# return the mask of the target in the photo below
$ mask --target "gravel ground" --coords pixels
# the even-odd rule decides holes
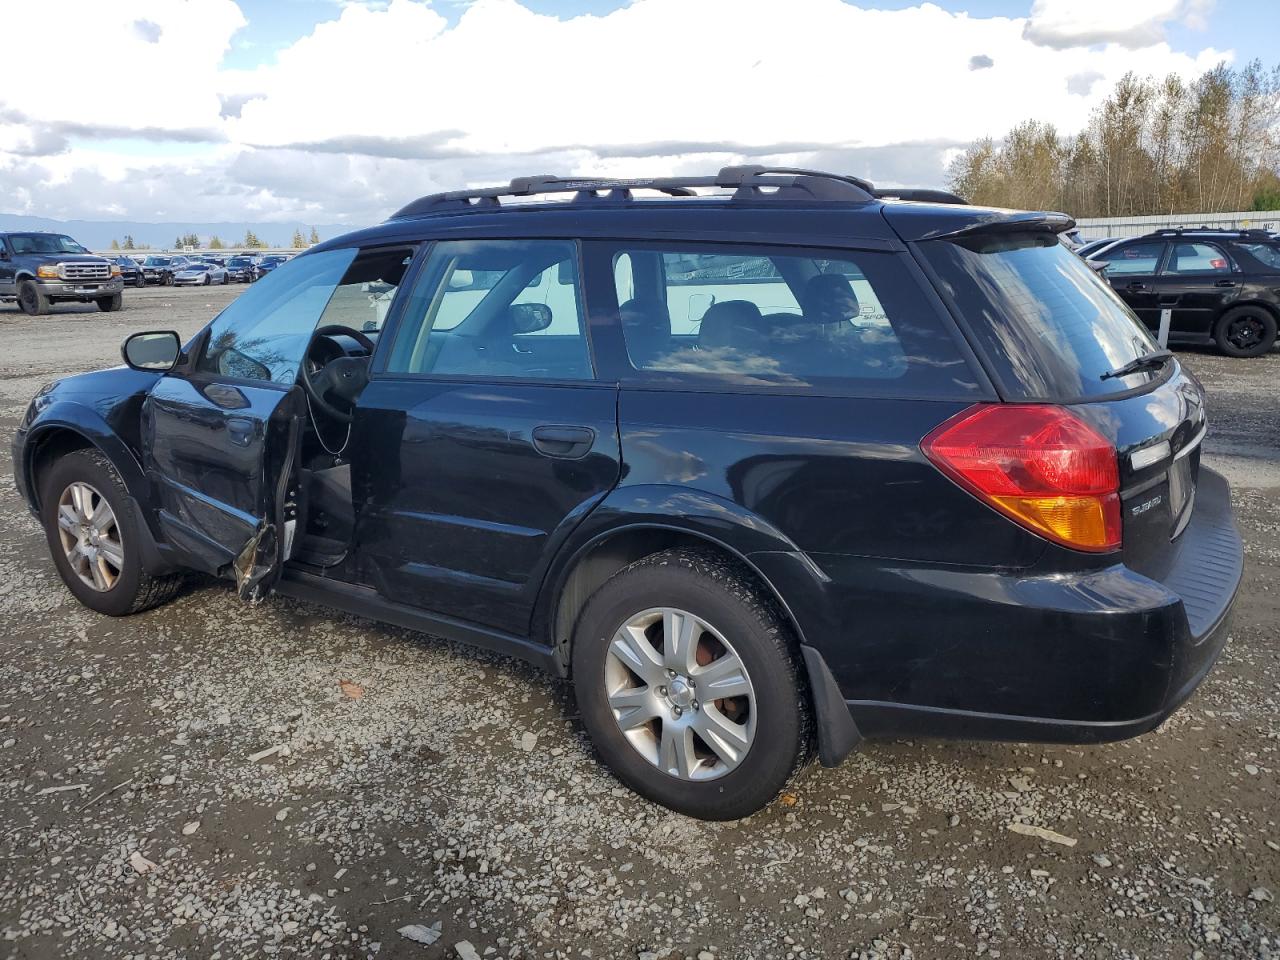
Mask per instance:
[[[1210,392],[1213,423],[1205,457],[1232,480],[1249,560],[1231,640],[1220,665],[1192,701],[1159,730],[1132,742],[1089,748],[905,741],[869,743],[838,770],[811,769],[772,807],[738,824],[701,824],[638,800],[597,767],[568,690],[518,663],[276,597],[250,609],[222,584],[200,581],[169,607],[117,621],[81,609],[57,581],[39,529],[13,491],[7,439],[0,464],[0,957],[700,957],[1280,957],[1280,718],[1279,592],[1280,353],[1253,362],[1183,352]],[[126,312],[67,311],[37,319],[0,307],[0,433],[9,437],[28,398],[49,378],[115,362],[125,332],[172,327],[190,334],[239,289],[126,291]],[[1008,830],[1011,823],[1039,825],[1073,840],[1070,846]]]

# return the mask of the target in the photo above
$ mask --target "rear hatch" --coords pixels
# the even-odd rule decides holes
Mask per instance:
[[[1037,219],[1023,215],[1012,221],[987,220],[954,233],[913,243],[912,249],[978,350],[1003,400],[1015,403],[1050,403],[1064,406],[1115,444],[1120,482],[1123,563],[1155,580],[1165,580],[1176,563],[1183,534],[1194,516],[1200,467],[1200,443],[1206,428],[1204,394],[1199,382],[1172,357],[1164,362],[1140,360],[1160,350],[1148,331],[1106,283],[1058,241],[1057,230],[1070,221],[1060,215]],[[1140,366],[1127,373],[1117,373],[1137,359]]]

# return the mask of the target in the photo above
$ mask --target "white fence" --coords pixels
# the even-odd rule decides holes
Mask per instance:
[[[1086,239],[1099,239],[1105,237],[1118,237],[1141,236],[1162,228],[1184,227],[1188,228],[1201,227],[1228,229],[1262,229],[1280,233],[1280,210],[1217,213],[1194,213],[1152,216],[1105,218],[1081,218],[1076,221],[1082,236]]]

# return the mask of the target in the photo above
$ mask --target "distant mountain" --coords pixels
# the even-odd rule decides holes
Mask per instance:
[[[177,237],[193,233],[200,237],[202,246],[206,246],[212,236],[217,236],[227,246],[236,246],[244,239],[247,230],[251,230],[263,244],[269,247],[288,247],[296,229],[307,239],[313,226],[322,240],[350,231],[353,226],[291,222],[158,222],[71,220],[66,221],[23,215],[0,213],[0,231],[32,230],[66,233],[91,250],[106,251],[113,239],[123,244],[126,236],[131,235],[136,245],[148,245],[153,249],[170,249]]]

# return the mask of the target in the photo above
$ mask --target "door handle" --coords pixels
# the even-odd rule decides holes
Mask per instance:
[[[595,440],[595,431],[589,427],[577,426],[541,425],[532,430],[533,444],[538,452],[548,457],[568,459],[579,459],[589,452]]]
[[[1147,284],[1135,281],[1128,284],[1127,289],[1131,291],[1142,291],[1147,289]]]
[[[1215,287],[1233,287],[1235,284],[1235,280],[1225,279],[1220,279],[1214,282]]]
[[[241,417],[230,417],[225,420],[228,435],[231,441],[238,446],[247,447],[254,437],[256,425],[254,420]]]

